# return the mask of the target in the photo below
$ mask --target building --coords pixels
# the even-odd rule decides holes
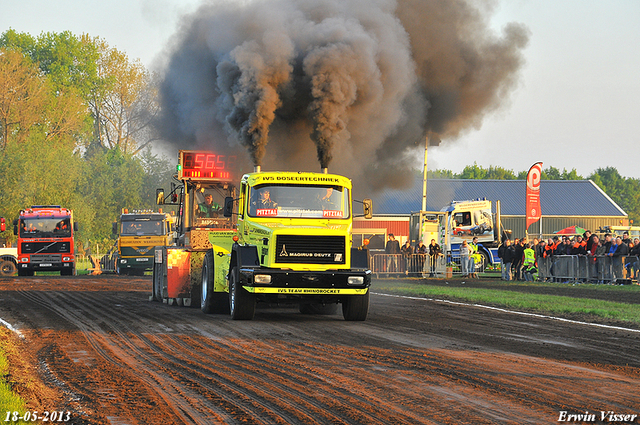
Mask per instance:
[[[595,231],[601,227],[615,225],[629,226],[628,215],[591,180],[542,180],[540,191],[542,218],[539,222],[532,224],[528,230],[528,234],[547,237],[560,229],[575,225]],[[503,228],[512,230],[512,238],[522,238],[525,234],[525,204],[526,182],[521,180],[429,179],[427,183],[427,211],[439,211],[448,206],[453,200],[460,201],[484,198],[493,202],[493,212],[495,213],[496,201],[500,199]],[[387,233],[393,233],[401,244],[410,236],[410,214],[421,210],[424,184],[417,178],[412,188],[403,191],[388,190],[373,196],[374,219],[365,221],[361,219],[354,220],[354,244],[367,236],[372,242],[371,249],[378,249],[379,241],[385,242]]]

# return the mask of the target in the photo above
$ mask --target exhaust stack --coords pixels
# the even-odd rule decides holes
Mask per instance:
[[[261,166],[259,165],[255,165],[254,168],[254,172],[258,173],[261,172]]]
[[[323,174],[327,174],[328,172],[328,168],[325,167],[321,169],[321,171]]]

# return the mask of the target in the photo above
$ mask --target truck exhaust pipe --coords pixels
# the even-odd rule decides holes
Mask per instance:
[[[327,174],[328,172],[328,168],[325,167],[321,169],[321,171],[323,174]]]
[[[258,173],[261,172],[261,166],[259,165],[255,165],[254,168],[254,172]]]

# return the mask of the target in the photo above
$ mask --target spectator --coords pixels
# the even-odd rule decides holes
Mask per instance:
[[[437,260],[438,256],[443,255],[440,246],[436,243],[435,239],[432,239],[429,246],[430,266],[430,272],[429,276],[434,277],[436,272],[436,268]]]
[[[413,253],[413,248],[410,244],[410,242],[408,238],[405,243],[406,244],[402,246],[401,251],[405,260],[405,273],[407,276],[411,270],[412,273],[411,266],[411,261]]]
[[[585,246],[586,244],[583,243],[582,238],[581,236],[575,236],[575,241],[571,247],[569,251],[569,255],[586,255],[586,251]]]
[[[514,272],[513,277],[514,280],[521,280],[522,276],[521,274],[521,270],[524,252],[525,247],[524,246],[527,240],[523,238],[523,239],[519,241],[514,245],[515,255],[513,263]]]
[[[623,234],[622,238],[622,242],[626,244],[629,248],[632,241],[629,237],[629,235],[628,231],[624,231]]]
[[[633,247],[630,249],[629,254],[631,256],[629,259],[633,271],[631,274],[631,279],[637,279],[640,265],[640,238],[635,238],[633,242]]]
[[[397,265],[397,255],[401,253],[399,243],[395,238],[394,234],[390,233],[388,237],[388,240],[385,247],[385,252],[387,255],[387,273],[391,273],[391,264],[393,263],[394,266],[393,271],[398,272]]]
[[[501,257],[502,261],[502,280],[509,281],[511,280],[511,266],[515,256],[515,252],[514,248],[511,244],[511,241],[508,239],[503,243],[502,248],[503,248]]]
[[[616,245],[612,245],[609,254],[612,258],[613,276],[614,281],[616,281],[624,278],[623,269],[623,259],[627,256],[629,252],[629,248],[627,244],[623,242],[621,237],[616,237]]]
[[[426,258],[427,250],[427,248],[422,241],[421,239],[416,246],[413,253],[417,255],[417,261],[418,273],[423,273],[424,271],[424,266]]]
[[[478,277],[476,271],[476,264],[482,264],[482,258],[479,252],[478,241],[478,237],[473,237],[471,244],[469,244],[469,248],[470,254],[469,266],[471,277],[476,278]]]
[[[585,249],[588,253],[589,252],[591,251],[591,246],[593,242],[593,238],[596,237],[590,230],[586,230],[583,235],[583,238],[586,242]]]
[[[466,278],[469,274],[470,254],[470,250],[467,241],[463,239],[460,249],[460,254],[461,276]]]
[[[535,251],[532,249],[531,244],[526,244],[523,253],[523,272],[525,281],[534,281],[534,277],[537,273],[537,270],[535,256]]]

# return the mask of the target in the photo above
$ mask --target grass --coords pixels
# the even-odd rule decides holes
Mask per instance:
[[[26,411],[25,402],[17,395],[13,391],[13,387],[16,383],[11,380],[13,376],[9,373],[10,367],[7,357],[7,351],[15,349],[15,345],[11,342],[8,335],[9,331],[0,327],[0,416],[0,421],[7,419],[7,412],[19,412],[19,415],[23,415]],[[23,421],[10,423],[25,423]],[[10,415],[9,420],[12,420]]]
[[[585,315],[612,320],[640,324],[640,304],[635,304],[609,301],[592,298],[582,298],[567,296],[545,294],[527,293],[506,289],[507,284],[505,281],[505,289],[497,289],[448,286],[438,286],[415,283],[382,281],[374,283],[372,291],[431,298],[436,298],[488,305],[518,310],[563,316],[580,315]],[[581,289],[592,289],[596,291],[639,291],[638,286],[580,285]],[[556,285],[566,288],[567,285],[544,283],[532,283],[518,282],[519,286],[533,286],[548,287]],[[491,281],[492,286],[498,283]]]

